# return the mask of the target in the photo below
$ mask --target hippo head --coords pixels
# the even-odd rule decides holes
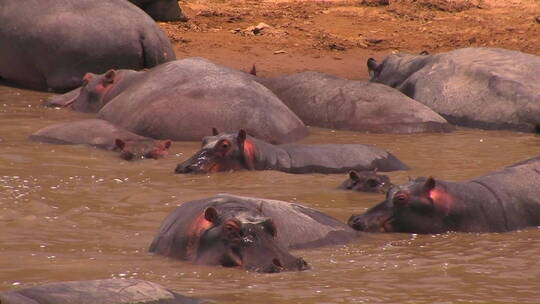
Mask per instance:
[[[145,158],[157,159],[166,156],[171,145],[171,140],[161,141],[148,140],[130,141],[124,141],[120,139],[115,139],[115,150],[120,151],[120,157],[126,160],[133,160]]]
[[[392,185],[388,176],[384,175],[380,175],[376,173],[376,170],[372,171],[364,171],[358,172],[353,170],[349,172],[349,178],[343,182],[339,188],[341,189],[365,192],[385,193],[389,190]]]
[[[278,232],[273,222],[270,218],[249,215],[241,213],[233,216],[219,213],[215,207],[208,207],[204,212],[204,222],[209,228],[201,232],[194,259],[196,263],[212,265],[221,265],[225,267],[241,267],[248,270],[269,273],[285,271],[295,271],[308,269],[308,265],[303,259],[292,256],[288,251],[278,244],[276,237]],[[200,225],[202,221],[194,221]]]
[[[417,233],[441,233],[455,229],[456,219],[449,215],[451,210],[453,200],[449,193],[441,186],[436,185],[435,179],[431,178],[420,178],[407,184],[393,187],[388,191],[386,200],[376,205],[368,210],[363,214],[351,216],[347,224],[357,230],[369,232],[394,232]]]
[[[378,63],[374,58],[370,58],[367,60],[367,64],[369,75],[369,80],[372,82],[378,82],[393,87],[397,87],[400,85],[411,75],[422,68],[430,57],[426,51],[422,51],[419,55],[407,54],[406,53],[392,54],[385,58],[382,63]]]
[[[105,73],[100,75],[91,73],[86,73],[83,78],[81,87],[62,95],[51,97],[46,103],[47,106],[60,107],[70,107],[75,110],[83,112],[98,112],[107,102],[106,95],[118,80],[117,73],[115,70],[110,70]]]
[[[177,166],[175,170],[176,173],[205,173],[246,169],[254,169],[254,146],[251,140],[247,139],[246,131],[241,129],[237,134],[219,134],[217,130],[213,127],[213,136],[208,136],[203,138],[202,147],[197,153],[187,160]]]

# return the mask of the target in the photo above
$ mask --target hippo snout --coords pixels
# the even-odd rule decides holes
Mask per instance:
[[[367,224],[362,218],[364,218],[360,215],[353,215],[349,218],[348,223],[348,225],[356,230],[361,231],[366,231],[368,225]]]
[[[310,267],[308,263],[302,258],[298,258],[297,260],[298,270],[301,271],[310,269]]]
[[[194,171],[193,170],[192,167],[188,164],[178,164],[176,168],[175,169],[175,173],[180,174],[190,173]]]

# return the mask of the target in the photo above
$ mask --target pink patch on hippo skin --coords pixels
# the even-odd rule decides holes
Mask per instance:
[[[452,207],[453,203],[453,199],[450,195],[449,193],[442,189],[438,188],[435,188],[429,191],[429,195],[432,200],[437,207],[444,210],[446,214],[448,214]]]
[[[244,150],[244,155],[246,163],[248,167],[248,169],[253,170],[255,167],[255,146],[251,140],[247,139],[246,139],[243,144]]]
[[[203,211],[198,217],[194,219],[190,225],[187,230],[187,236],[186,234],[187,240],[186,256],[190,258],[194,258],[194,254],[197,250],[199,245],[200,236],[207,230],[213,226],[213,223],[209,221],[205,218],[205,212]]]

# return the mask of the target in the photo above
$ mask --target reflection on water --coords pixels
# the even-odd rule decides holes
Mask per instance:
[[[184,294],[214,299],[227,303],[309,303],[416,303],[501,302],[540,303],[540,228],[501,234],[469,234],[453,233],[431,236],[400,234],[367,234],[351,245],[299,251],[294,254],[302,256],[313,266],[312,270],[297,273],[259,274],[233,269],[198,266],[149,254],[146,249],[163,219],[181,202],[224,193],[294,201],[319,209],[344,221],[353,213],[358,213],[383,199],[383,195],[353,193],[335,190],[347,175],[296,175],[270,171],[225,173],[209,175],[173,175],[175,166],[199,148],[196,142],[173,142],[170,156],[161,160],[123,161],[115,153],[81,146],[62,146],[33,143],[26,139],[29,134],[52,123],[91,117],[93,115],[40,107],[40,99],[51,94],[0,87],[0,286],[0,290],[30,286],[46,282],[121,277],[130,277],[151,280]],[[540,154],[540,135],[463,129],[451,134],[381,135],[314,129],[305,143],[368,143],[387,149],[414,169],[409,171],[389,173],[394,183],[404,183],[411,177],[429,175],[446,180],[465,180]]]

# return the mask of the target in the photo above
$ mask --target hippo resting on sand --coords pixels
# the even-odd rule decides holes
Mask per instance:
[[[138,6],[154,19],[153,20],[166,22],[171,21],[181,21],[185,22],[189,19],[183,14],[181,9],[178,4],[178,0],[128,0],[132,3]]]
[[[348,177],[339,187],[339,189],[357,191],[357,192],[363,192],[385,193],[394,185],[390,182],[390,178],[386,175],[377,174],[377,170],[371,171],[363,171],[359,172],[352,169],[349,173]]]
[[[74,109],[89,112],[98,112],[99,117],[137,134],[160,139],[171,139],[177,141],[188,141],[201,140],[211,125],[230,132],[243,128],[261,139],[274,143],[283,143],[296,141],[306,136],[308,132],[302,121],[267,88],[253,80],[253,76],[246,73],[215,64],[203,58],[190,58],[166,63],[144,72],[124,71],[109,71],[103,75],[86,74],[84,83],[80,89],[52,98],[46,104],[50,106],[69,106]]]
[[[153,304],[157,303],[170,304],[191,304],[204,303],[205,301],[180,295],[152,282],[135,279],[102,279],[104,280],[75,281],[52,283],[21,289],[10,291],[0,292],[0,303],[3,304],[108,304],[130,304],[134,303],[143,304]]]
[[[152,67],[164,62],[175,59],[175,54],[167,37],[148,15],[127,1],[123,0],[60,0],[50,1],[28,0],[2,0],[0,7],[0,19],[3,23],[0,27],[0,77],[17,85],[38,90],[53,90],[64,91],[80,86],[83,75],[88,72],[103,73],[111,68],[140,69]]]
[[[306,125],[326,128],[367,132],[374,133],[406,133],[429,132],[447,132],[453,129],[444,118],[427,107],[396,90],[384,85],[362,81],[349,80],[318,72],[305,72],[291,75],[273,78],[260,78],[256,80],[274,92]]]
[[[540,57],[515,51],[493,48],[466,48],[433,55],[420,55],[400,54],[388,55],[380,65],[373,59],[368,59],[368,67],[372,81],[395,87],[410,97],[424,104],[447,119],[451,124],[487,129],[504,129],[540,133]]]
[[[432,178],[419,178],[407,184],[393,187],[387,194],[386,200],[373,207],[363,214],[350,216],[349,225],[358,230],[374,232],[440,233],[448,231],[477,232],[501,232],[514,230],[532,226],[540,226],[540,156],[539,156],[484,176],[465,182],[449,182],[436,180]]]
[[[158,233],[149,248],[151,252],[200,264],[219,265],[226,267],[237,267],[260,272],[279,272],[287,270],[303,270],[309,268],[303,259],[292,256],[287,250],[319,247],[329,245],[345,244],[357,237],[356,232],[345,224],[317,210],[297,204],[274,200],[253,198],[222,194],[213,197],[183,203],[178,207],[164,220]]]
[[[293,144],[273,145],[246,135],[246,131],[242,129],[236,134],[220,134],[214,127],[212,136],[204,137],[202,144],[202,149],[190,158],[177,166],[175,170],[176,173],[205,173],[245,169],[252,170],[275,170],[290,173],[343,173],[353,169],[361,171],[378,169],[380,171],[407,170],[407,166],[391,154],[377,147],[359,144],[323,144],[315,145]]]
[[[34,141],[57,144],[84,144],[103,149],[119,151],[122,158],[126,160],[131,160],[143,158],[151,158],[156,159],[165,156],[171,144],[171,140],[162,141],[158,141],[145,137],[137,135],[123,129],[117,127],[103,120],[97,119],[86,119],[84,120],[55,124],[44,128],[32,134],[29,138]]]

